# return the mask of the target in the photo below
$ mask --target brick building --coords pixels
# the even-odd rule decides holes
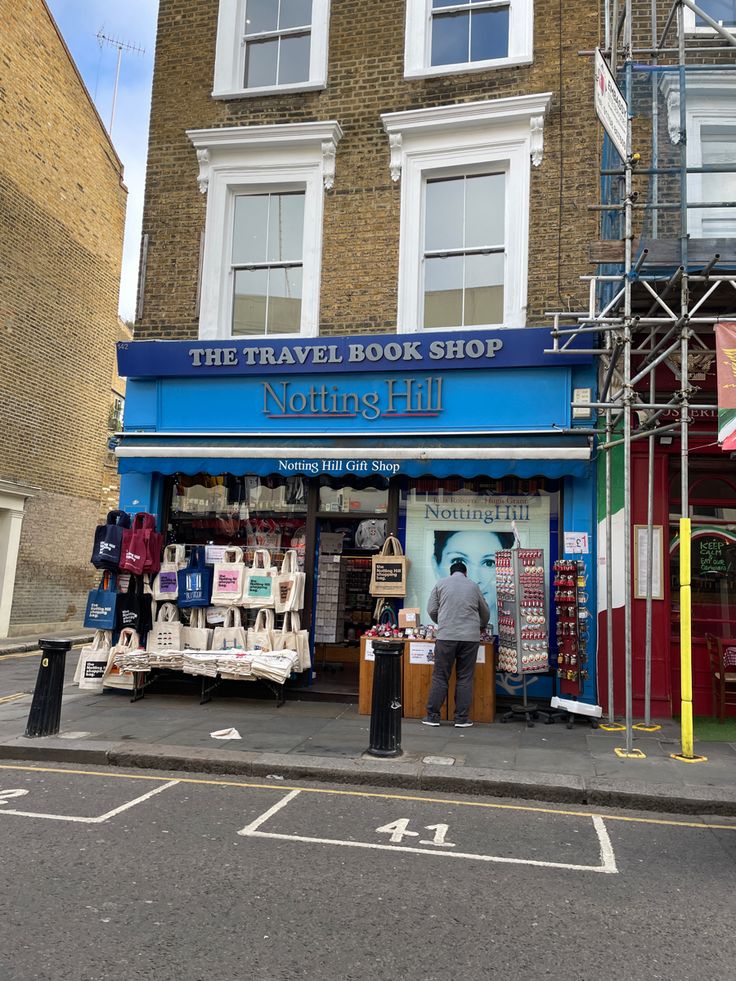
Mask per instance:
[[[535,0],[376,0],[370,4],[336,0],[160,0],[136,340],[119,352],[121,373],[127,376],[126,431],[119,447],[122,507],[155,512],[172,540],[190,545],[268,542],[277,562],[286,548],[296,548],[308,579],[304,619],[310,626],[314,663],[339,662],[347,678],[352,646],[370,618],[355,584],[365,571],[358,521],[375,521],[398,533],[412,561],[406,602],[424,610],[432,568],[439,575],[448,541],[466,528],[489,553],[468,559],[495,606],[495,551],[513,541],[513,514],[524,515],[521,540],[542,549],[548,579],[563,527],[594,532],[589,422],[573,420],[570,403],[574,388],[592,391],[596,378],[589,357],[549,358],[545,310],[578,308],[586,296],[578,281],[597,222],[587,206],[597,195],[598,130],[591,104],[592,66],[577,53],[598,43],[596,5]],[[322,535],[341,520],[346,530],[344,591],[352,612],[328,629],[335,585],[322,578]],[[448,527],[417,518],[420,498]],[[435,508],[436,502],[455,498],[478,508]],[[577,679],[593,698],[593,677]],[[311,603],[312,596],[329,600],[327,612]]]
[[[81,623],[90,576],[89,554],[100,507],[111,396],[111,363],[118,334],[117,310],[126,197],[121,164],[67,48],[43,0],[2,0],[3,58],[0,70],[0,525],[0,636],[28,633],[67,622]]]

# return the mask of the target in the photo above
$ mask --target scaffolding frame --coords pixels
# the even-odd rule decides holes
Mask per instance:
[[[605,579],[608,723],[616,729],[614,709],[612,450],[623,446],[624,548],[624,600],[625,755],[637,755],[633,748],[632,614],[633,610],[631,446],[635,440],[648,439],[648,467],[644,723],[639,728],[654,730],[651,720],[652,620],[655,443],[659,436],[679,435],[681,467],[681,518],[689,519],[689,446],[691,410],[718,408],[697,403],[690,370],[691,359],[700,352],[714,353],[698,332],[729,316],[736,320],[736,273],[718,271],[721,255],[716,251],[694,272],[689,249],[688,215],[697,208],[734,208],[736,202],[688,201],[688,176],[699,173],[736,172],[736,165],[687,166],[687,59],[736,50],[736,37],[710,17],[694,0],[670,0],[661,30],[659,0],[604,0],[605,32],[602,53],[614,77],[622,79],[628,111],[626,157],[619,168],[601,168],[601,177],[617,177],[624,183],[621,202],[591,205],[591,209],[604,215],[618,212],[623,218],[624,253],[621,273],[581,276],[589,285],[588,310],[547,313],[553,318],[551,354],[588,353],[599,360],[599,394],[596,401],[574,403],[577,408],[588,408],[605,435],[597,445],[605,464]],[[638,168],[640,158],[633,147],[632,78],[635,60],[676,73],[679,89],[679,143],[676,167],[660,166],[657,71],[652,71],[651,102],[651,166]],[[674,272],[661,273],[647,266],[648,251],[644,248],[634,259],[634,218],[645,209],[651,213],[652,239],[657,240],[661,213],[679,212],[679,263]],[[656,370],[667,358],[680,361],[680,386],[666,402],[656,396]],[[644,16],[648,4],[652,47],[634,47],[634,15]],[[686,10],[712,28],[717,45],[699,35],[686,35]],[[633,189],[634,174],[649,175],[653,201],[640,203]],[[659,200],[661,177],[674,178],[679,185],[678,201]],[[736,64],[719,62],[714,64],[695,63],[693,70],[730,71]],[[650,307],[634,312],[632,301],[634,288]],[[681,617],[690,617],[689,591],[686,610],[681,606]],[[637,387],[648,382],[648,401]],[[701,294],[694,303],[690,297],[695,286]],[[692,757],[692,736],[688,755],[683,737],[683,755]],[[638,413],[639,428],[634,431],[633,414]]]

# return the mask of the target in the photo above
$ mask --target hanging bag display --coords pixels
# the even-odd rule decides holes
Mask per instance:
[[[212,639],[212,651],[219,651],[231,649],[238,649],[245,650],[247,646],[247,631],[242,625],[240,609],[236,607],[229,607],[226,612],[223,626],[215,628]]]
[[[120,569],[139,575],[146,571],[146,566],[149,561],[150,535],[155,532],[155,520],[154,516],[145,512],[139,512],[134,517],[131,527],[126,529],[123,534]]]
[[[179,619],[179,611],[173,603],[163,603],[158,612],[156,619],[148,633],[146,649],[149,653],[171,650],[181,650],[181,635],[183,627]]]
[[[212,587],[212,567],[206,566],[205,561],[205,551],[203,546],[195,546],[191,551],[189,562],[186,568],[178,572],[178,585],[179,595],[178,604],[181,608],[204,607],[209,606]]]
[[[252,565],[246,572],[242,601],[243,606],[257,609],[274,606],[274,588],[275,582],[268,550],[261,548],[255,548]]]
[[[116,590],[116,577],[114,573],[107,571],[103,576],[98,587],[89,592],[84,620],[84,627],[97,630],[115,630],[117,625],[116,612],[117,604],[119,595]]]
[[[117,570],[120,564],[124,531],[130,528],[131,522],[130,516],[126,512],[119,510],[114,510],[107,513],[106,523],[97,527],[95,531],[93,549],[91,559],[92,564],[99,569]]]
[[[111,648],[108,657],[106,670],[102,680],[103,688],[113,688],[127,690],[132,690],[135,686],[135,678],[133,672],[124,670],[114,663],[116,656],[130,654],[140,648],[140,641],[138,633],[132,629],[123,629],[120,634],[117,644]]]
[[[121,630],[128,628],[134,630],[141,635],[146,634],[151,628],[153,620],[152,601],[152,596],[150,592],[146,592],[142,577],[130,574],[127,590],[118,594],[117,601],[117,616],[116,629]]]
[[[176,602],[178,595],[178,572],[186,565],[184,544],[173,544],[165,548],[160,569],[154,580],[153,591],[154,598],[158,601],[169,602]]]
[[[164,543],[164,535],[156,531],[155,517],[151,514],[151,518],[153,523],[147,541],[147,547],[143,570],[146,573],[154,575],[160,571],[162,551]]]
[[[246,569],[243,559],[243,549],[237,546],[231,546],[224,550],[222,560],[214,565],[213,575],[212,604],[231,606],[241,603],[246,577]]]
[[[247,631],[247,649],[252,650],[271,651],[274,647],[274,628],[275,624],[273,611],[270,609],[261,609],[258,613],[254,626]]]
[[[406,596],[407,560],[404,554],[400,543],[394,535],[388,535],[380,553],[372,557],[372,572],[369,591],[373,597],[402,597]]]
[[[302,609],[304,605],[305,574],[299,571],[297,553],[293,548],[285,552],[279,573],[275,576],[274,585],[274,604],[276,613],[285,613],[289,611],[297,611]]]
[[[281,631],[276,633],[274,637],[274,648],[281,650],[288,650],[295,651],[298,656],[296,671],[302,671],[311,667],[311,660],[309,644],[309,632],[301,629],[299,612],[290,612],[285,613]]]
[[[95,634],[91,644],[82,647],[74,676],[74,683],[78,684],[80,690],[97,691],[102,691],[102,680],[106,670],[108,658],[112,642],[112,632],[98,630]]]
[[[213,630],[207,627],[206,612],[204,608],[193,608],[191,611],[189,625],[181,628],[181,649],[203,651],[209,650],[211,646]]]

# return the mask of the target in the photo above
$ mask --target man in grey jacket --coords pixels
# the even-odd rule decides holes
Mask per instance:
[[[450,576],[439,580],[431,592],[427,608],[430,617],[438,626],[432,679],[425,718],[421,722],[429,726],[439,726],[441,708],[448,695],[448,685],[453,666],[456,665],[455,727],[472,727],[469,712],[472,701],[473,679],[481,632],[488,622],[490,614],[489,608],[477,584],[467,579],[467,569],[462,561],[456,560],[450,567]]]

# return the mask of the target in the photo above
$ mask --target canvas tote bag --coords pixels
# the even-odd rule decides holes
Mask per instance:
[[[83,623],[86,628],[98,630],[115,630],[117,621],[116,613],[118,598],[116,587],[116,575],[106,570],[97,588],[90,591],[88,595],[87,604]]]
[[[213,630],[207,627],[206,613],[205,608],[192,608],[190,615],[189,626],[182,626],[181,635],[181,650],[192,650],[205,651],[210,649],[212,640]]]
[[[117,644],[111,648],[108,657],[106,670],[102,680],[103,688],[113,688],[127,690],[132,690],[135,686],[134,672],[122,670],[114,664],[115,655],[133,652],[140,648],[140,641],[138,633],[132,629],[122,629]]]
[[[252,566],[246,571],[245,582],[242,599],[242,606],[258,609],[274,606],[274,587],[275,583],[273,571],[271,567],[270,555],[267,549],[255,548]]]
[[[163,560],[159,571],[154,580],[153,587],[153,594],[156,601],[171,602],[176,602],[178,595],[178,572],[186,565],[184,545],[180,544],[167,545],[164,551]]]
[[[158,612],[156,619],[148,633],[146,649],[149,653],[171,650],[181,650],[181,639],[182,625],[179,619],[179,611],[173,603],[163,603]]]
[[[372,572],[369,591],[373,597],[402,597],[406,596],[407,560],[403,553],[402,547],[396,536],[390,535],[386,540],[380,553],[372,557]]]
[[[230,649],[240,649],[245,650],[247,646],[247,631],[242,625],[241,613],[238,607],[233,606],[227,609],[223,626],[215,628],[212,640],[212,651],[220,651]]]
[[[252,650],[271,651],[274,647],[274,629],[275,623],[273,611],[270,609],[261,609],[258,613],[254,626],[247,631],[247,649]]]
[[[231,606],[241,603],[246,577],[246,569],[243,559],[243,549],[237,546],[231,546],[224,550],[222,561],[214,564],[213,577],[212,604]]]
[[[309,645],[309,632],[301,629],[299,612],[289,612],[285,613],[281,631],[276,633],[274,637],[274,646],[278,649],[294,650],[298,656],[296,671],[302,671],[311,667],[311,659]]]
[[[130,528],[131,522],[130,516],[126,512],[119,510],[108,511],[105,524],[96,527],[91,562],[97,569],[106,569],[117,570],[120,562],[124,530]]]
[[[275,576],[274,589],[274,604],[276,613],[285,613],[289,611],[297,611],[303,608],[304,602],[305,574],[299,571],[297,553],[295,549],[290,549],[285,552],[279,573]]]
[[[91,644],[82,647],[74,676],[74,683],[78,684],[80,690],[102,691],[102,680],[105,673],[112,642],[112,633],[108,631],[96,631]]]
[[[135,630],[139,635],[143,635],[150,631],[153,621],[153,598],[149,588],[144,584],[143,577],[130,574],[127,591],[119,593],[117,599],[117,629],[121,630],[128,628]]]
[[[178,572],[178,604],[180,608],[201,607],[209,606],[212,587],[212,568],[206,565],[204,546],[195,546],[191,551],[189,563],[186,567]]]
[[[139,575],[146,571],[146,563],[148,559],[148,552],[151,533],[155,530],[155,520],[153,515],[143,512],[139,512],[134,517],[131,527],[124,530],[122,542],[122,551],[120,563],[120,569]]]

